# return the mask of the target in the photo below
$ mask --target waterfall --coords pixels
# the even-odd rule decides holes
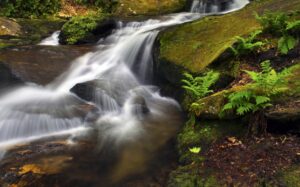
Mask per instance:
[[[247,0],[193,0],[193,2],[190,11],[196,13],[208,14],[207,13],[213,14],[226,13],[234,11],[239,9],[243,7],[249,3],[249,1]]]
[[[241,8],[247,4],[249,0],[233,0],[224,11],[219,8],[219,3],[208,4],[203,1],[195,0],[192,9],[192,13],[184,13],[167,15],[160,19],[152,19],[142,22],[123,23],[109,36],[99,41],[94,52],[87,53],[75,60],[67,71],[45,87],[31,84],[10,91],[0,96],[0,148],[5,149],[18,143],[56,135],[77,133],[89,129],[99,130],[100,147],[104,145],[107,140],[113,141],[117,144],[126,141],[133,141],[144,136],[148,128],[155,134],[161,136],[154,139],[158,145],[175,133],[181,122],[180,117],[180,108],[177,102],[173,99],[160,96],[158,87],[151,86],[152,74],[152,49],[155,39],[161,28],[184,23],[200,18],[207,12],[227,12]],[[69,91],[78,84],[88,84],[92,87],[91,91],[91,100],[87,101]],[[55,32],[52,36],[42,41],[39,45],[56,45],[59,32]],[[83,106],[88,106],[93,110],[86,111]],[[164,129],[169,129],[167,134]]]
[[[60,31],[55,31],[52,35],[48,37],[41,41],[38,45],[42,45],[55,46],[59,45],[59,37]]]

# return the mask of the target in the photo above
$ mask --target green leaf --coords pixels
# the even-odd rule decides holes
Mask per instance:
[[[299,30],[300,28],[300,20],[296,20],[298,21],[288,22],[286,30],[293,30],[291,31],[295,30]]]
[[[278,42],[278,48],[280,52],[281,53],[287,55],[285,54],[289,54],[287,53],[296,46],[298,42],[298,40],[292,36],[288,35],[281,37]]]
[[[232,103],[228,103],[226,104],[225,104],[222,110],[223,111],[233,109],[233,104]]]
[[[269,102],[270,100],[270,98],[265,96],[258,96],[254,99],[256,100],[256,104],[258,105]]]
[[[189,148],[189,151],[192,153],[196,154],[200,153],[201,149],[200,147],[192,147],[194,148]]]

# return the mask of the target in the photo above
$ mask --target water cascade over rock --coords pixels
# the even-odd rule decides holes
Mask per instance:
[[[80,132],[93,131],[97,132],[97,138],[99,150],[109,147],[123,145],[128,148],[121,157],[113,177],[117,180],[123,177],[127,173],[134,173],[134,169],[141,168],[147,160],[146,158],[167,142],[177,131],[181,123],[181,112],[178,103],[173,99],[160,96],[158,87],[152,86],[152,49],[155,39],[161,28],[188,22],[202,17],[207,13],[223,13],[243,8],[249,0],[233,0],[227,3],[225,8],[222,4],[213,1],[209,4],[204,1],[195,0],[192,8],[191,13],[183,13],[164,16],[162,19],[152,19],[142,22],[119,23],[119,27],[109,36],[99,41],[94,52],[87,53],[74,61],[68,70],[51,83],[45,86],[41,86],[29,83],[25,86],[3,93],[0,99],[0,149],[4,152],[10,147],[22,142],[30,141],[56,135],[68,134],[73,137]],[[89,84],[89,101],[69,91],[78,84]],[[39,45],[57,45],[57,39],[58,31],[52,36],[44,41]],[[135,160],[130,159],[127,154],[136,152]]]

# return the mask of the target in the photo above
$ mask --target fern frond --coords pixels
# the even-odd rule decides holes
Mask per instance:
[[[291,31],[300,30],[300,20],[296,20],[298,21],[288,22],[287,25],[286,30]]]
[[[265,103],[270,102],[271,99],[269,97],[263,96],[256,96],[255,99],[257,105],[260,105]]]
[[[237,114],[240,115],[244,115],[249,112],[253,110],[255,107],[255,105],[251,103],[244,103],[244,105],[243,105],[238,108],[237,109]]]

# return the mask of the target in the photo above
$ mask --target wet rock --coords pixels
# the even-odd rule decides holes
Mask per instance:
[[[8,87],[15,86],[19,85],[23,83],[11,70],[11,69],[4,64],[0,62],[0,89],[2,89]]]
[[[67,46],[58,46],[60,47],[52,46],[26,46],[24,47],[18,47],[3,49],[0,54],[0,61],[11,70],[16,77],[21,80],[25,82],[31,82],[44,85],[49,83],[61,74],[68,69],[71,64],[71,61],[87,52],[92,50],[92,48],[88,46],[73,47]]]
[[[146,114],[150,112],[150,111],[147,105],[144,97],[142,96],[136,96],[133,100],[132,102],[134,105],[133,113],[137,114],[135,115]]]
[[[96,84],[92,81],[90,82],[89,82],[77,84],[71,89],[71,92],[75,93],[78,96],[83,99],[87,101],[93,101],[94,99],[94,92]]]

